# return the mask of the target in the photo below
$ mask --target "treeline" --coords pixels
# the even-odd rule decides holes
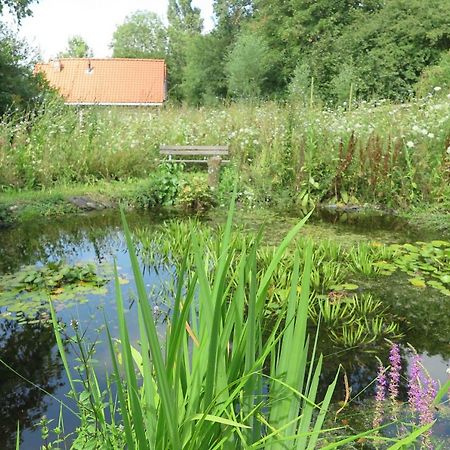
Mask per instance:
[[[425,95],[436,87],[438,91],[450,90],[450,2],[446,0],[303,0],[214,0],[215,26],[209,33],[202,33],[202,21],[199,9],[193,6],[191,0],[169,0],[167,28],[154,13],[139,11],[127,18],[117,29],[112,42],[113,57],[165,57],[168,63],[171,99],[197,104],[211,103],[224,98],[283,98],[290,96],[305,102],[320,100],[328,104],[339,104],[352,99],[388,98],[394,100],[405,100],[414,95]]]
[[[357,100],[369,100],[383,98],[399,101],[436,92],[447,94],[450,90],[450,2],[446,0],[298,0],[213,0],[215,23],[213,30],[205,33],[199,8],[192,6],[192,0],[169,0],[166,25],[154,12],[137,11],[124,19],[114,33],[111,43],[112,57],[147,58],[165,58],[168,66],[170,100],[195,105],[216,103],[226,99],[292,99],[297,102],[333,105],[340,105]],[[18,104],[35,97],[40,85],[30,81],[31,68],[23,64],[25,47],[3,28],[0,23],[0,114],[11,103]],[[74,36],[59,56],[92,56],[92,52],[80,36]],[[31,12],[27,7],[34,0],[0,0],[0,15],[3,4],[15,11],[19,18]]]

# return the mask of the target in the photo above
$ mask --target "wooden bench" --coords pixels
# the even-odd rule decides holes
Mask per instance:
[[[202,145],[196,146],[191,145],[187,146],[177,145],[172,146],[160,146],[160,155],[166,157],[165,162],[196,163],[208,163],[208,185],[213,188],[217,187],[219,180],[219,174],[220,164],[231,162],[227,159],[222,159],[222,157],[227,157],[229,154],[229,146],[206,146]],[[178,157],[178,159],[173,159],[173,156]],[[198,157],[199,158],[191,159],[194,157]]]

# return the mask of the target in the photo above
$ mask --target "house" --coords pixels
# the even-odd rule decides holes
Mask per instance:
[[[62,58],[45,63],[35,65],[35,73],[43,73],[50,85],[58,90],[65,99],[65,103],[69,105],[98,105],[147,106],[162,105],[166,98],[166,66],[164,60],[148,59],[137,59],[115,58],[104,59],[88,58]]]

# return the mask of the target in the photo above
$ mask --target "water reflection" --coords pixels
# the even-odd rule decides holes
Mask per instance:
[[[31,427],[46,413],[45,392],[53,394],[60,385],[63,366],[54,348],[55,340],[52,327],[48,324],[39,322],[33,323],[20,324],[16,321],[2,320],[0,324],[0,358],[16,371],[18,375],[0,363],[0,425],[1,447],[6,450],[15,448],[17,422],[18,420],[22,429]]]
[[[117,211],[102,212],[71,217],[56,221],[34,221],[0,231],[0,272],[13,271],[26,264],[41,264],[51,260],[63,259],[70,263],[79,260],[111,261],[113,254],[117,257],[121,272],[129,273],[128,259],[121,231],[120,218]],[[428,296],[435,293],[418,291],[393,276],[374,283],[357,282],[361,287],[375,293],[383,302],[390,305],[395,314],[402,317],[402,330],[405,334],[404,342],[411,342],[420,353],[426,352],[430,355],[439,355],[446,360],[450,357],[449,335],[450,317],[442,313],[446,304]],[[55,349],[52,329],[43,324],[20,324],[15,321],[2,320],[0,324],[0,357],[16,370],[38,386],[61,397],[68,391],[60,362]],[[0,365],[0,435],[6,449],[13,448],[18,419],[23,430],[32,427],[45,413],[56,419],[60,408],[51,403],[41,390],[29,384],[4,367]],[[426,237],[411,233],[403,221],[394,218],[344,214],[319,211],[305,230],[314,236],[325,237],[343,236],[345,240],[357,239],[362,240],[387,236],[393,240],[432,239],[431,235]],[[334,377],[340,364],[344,368],[353,396],[368,386],[377,376],[377,362],[374,352],[370,352],[366,346],[343,351],[332,344],[322,340],[318,350],[325,355],[321,384],[322,392]],[[114,302],[111,294],[108,299],[93,299],[71,311],[61,311],[61,317],[67,324],[76,312],[82,326],[88,326],[93,329],[103,322],[103,308],[111,320],[111,330],[116,330]],[[268,233],[277,241],[299,218],[270,213],[259,217],[254,211],[249,216],[241,212],[236,217],[237,223],[253,228],[262,223],[267,223]],[[159,224],[168,217],[165,212],[154,213],[128,213],[128,218],[131,228]],[[169,277],[167,270],[145,270],[145,278],[149,288],[163,289],[163,284]],[[35,448],[39,433],[24,432],[24,448]],[[123,286],[125,296],[131,303],[128,318],[131,324],[135,314],[130,293],[135,288],[131,284]],[[343,400],[347,394],[342,375],[336,390],[336,400]],[[109,359],[107,348],[98,347],[97,358],[104,365]],[[388,362],[388,346],[377,346],[376,353],[383,361]],[[407,355],[403,354],[404,371],[401,394],[405,399]],[[223,221],[224,215],[217,214],[203,219],[215,222]],[[442,368],[443,360],[439,360],[435,371],[438,377],[446,373]],[[373,386],[365,390],[358,400],[373,396]]]

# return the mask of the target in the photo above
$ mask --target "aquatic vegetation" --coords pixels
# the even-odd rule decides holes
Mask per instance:
[[[339,295],[333,293],[328,296],[318,296],[310,302],[309,316],[314,324],[320,324],[322,331],[336,344],[348,348],[357,345],[367,345],[381,342],[386,338],[395,338],[400,336],[399,326],[395,319],[395,315],[389,312],[389,308],[383,305],[381,301],[375,300],[371,294],[349,294],[344,292]]]
[[[374,264],[380,269],[380,273],[387,275],[391,275],[394,271],[398,269],[412,277],[409,280],[412,285],[419,288],[424,288],[428,286],[439,290],[443,295],[450,296],[450,242],[437,240],[429,242],[418,242],[414,244],[407,243],[402,245],[396,244],[389,246],[395,253],[395,258],[391,261],[379,261]]]
[[[99,274],[99,268],[93,264],[83,264],[69,265],[62,262],[53,262],[42,267],[32,266],[26,266],[17,272],[0,276],[0,312],[0,316],[25,321],[27,317],[35,317],[37,313],[39,318],[48,319],[48,300],[49,296],[56,302],[60,302],[67,307],[75,301],[80,302],[86,301],[85,296],[93,294],[106,294],[105,284],[110,280],[103,274]]]
[[[232,208],[223,234],[215,247],[215,258],[210,261],[203,242],[192,231],[190,242],[177,270],[177,286],[170,323],[164,340],[159,339],[130,232],[124,218],[125,232],[137,288],[140,348],[131,345],[117,270],[115,282],[120,341],[116,346],[106,325],[112,364],[112,379],[117,390],[117,405],[110,399],[111,391],[100,393],[93,365],[88,363],[85,373],[90,382],[83,385],[85,389],[80,394],[68,364],[54,308],[50,305],[57,343],[71,386],[71,395],[76,401],[82,424],[76,436],[76,446],[100,443],[107,448],[188,449],[265,448],[275,450],[293,446],[298,449],[329,449],[342,447],[363,437],[374,436],[374,430],[356,434],[349,430],[345,438],[335,438],[323,426],[338,379],[337,375],[320,398],[317,393],[324,359],[317,352],[316,342],[310,350],[307,325],[312,259],[312,244],[307,245],[303,257],[303,274],[300,278],[301,256],[296,248],[283,309],[269,331],[262,326],[268,291],[275,270],[290,244],[307,219],[307,216],[291,230],[275,251],[267,267],[260,272],[257,267],[257,251],[262,236],[254,236],[245,248],[236,250],[232,239],[231,224]],[[427,429],[422,429],[397,442],[399,449],[405,441],[412,442]],[[188,271],[189,253],[194,260],[195,271]],[[110,416],[105,412],[110,407]]]

